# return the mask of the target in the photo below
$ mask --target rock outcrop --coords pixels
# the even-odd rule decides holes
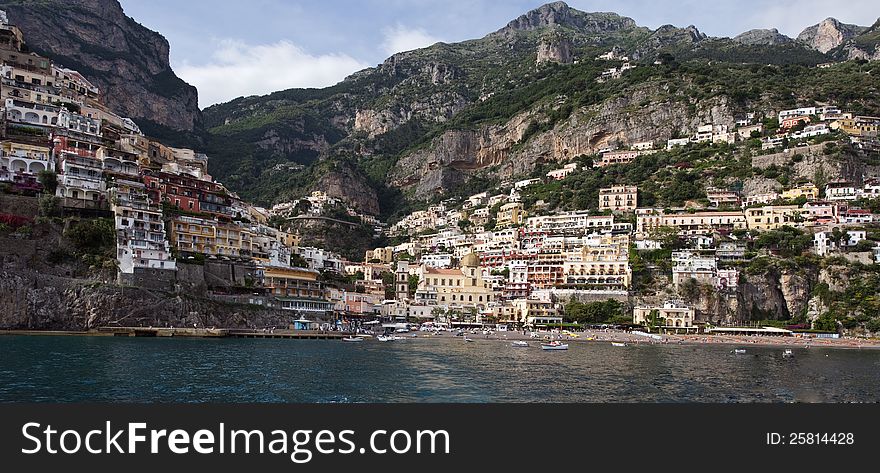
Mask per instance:
[[[842,23],[833,18],[827,18],[816,25],[810,26],[798,35],[797,39],[822,53],[826,53],[836,48],[856,36],[864,32],[868,28],[860,26]]]
[[[6,10],[10,23],[23,29],[28,46],[37,53],[53,58],[59,64],[78,71],[100,88],[105,103],[114,111],[137,121],[147,121],[177,130],[193,131],[201,126],[197,90],[176,76],[169,64],[169,43],[163,36],[146,28],[124,14],[118,0],[84,0],[24,2],[0,0],[0,9]]]
[[[574,59],[571,42],[567,39],[563,37],[550,37],[548,38],[543,38],[537,49],[537,64],[541,64],[549,62],[564,64],[572,63]]]
[[[515,31],[530,31],[555,26],[561,26],[571,28],[590,33],[605,32],[637,27],[635,21],[630,18],[622,17],[614,13],[587,13],[571,8],[564,2],[559,1],[544,5],[525,14],[510,22],[506,27],[500,30],[495,34],[508,34]]]
[[[748,45],[775,45],[792,43],[794,40],[780,33],[777,29],[773,28],[774,29],[752,29],[734,37],[733,40],[738,43]]]

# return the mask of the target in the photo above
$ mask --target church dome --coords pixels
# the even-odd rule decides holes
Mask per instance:
[[[480,259],[477,254],[472,252],[464,257],[461,262],[461,267],[480,267]]]

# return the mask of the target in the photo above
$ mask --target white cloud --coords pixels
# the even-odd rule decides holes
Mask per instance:
[[[250,45],[241,41],[225,39],[219,41],[210,61],[202,64],[194,64],[186,60],[174,68],[179,77],[198,88],[200,107],[205,107],[243,96],[268,93],[291,88],[327,87],[336,83],[352,73],[368,66],[346,54],[311,55],[290,41],[280,41],[272,44]]]
[[[749,19],[754,28],[777,28],[783,33],[795,38],[805,28],[816,24],[829,17],[833,17],[842,22],[866,26],[872,25],[880,15],[880,9],[875,0],[850,0],[844,8],[839,3],[823,0],[802,0],[795,2],[778,2],[760,9]]]
[[[383,29],[384,40],[381,45],[384,52],[389,56],[400,52],[409,51],[429,46],[441,41],[441,39],[431,35],[421,28],[408,28],[398,23],[395,27],[391,27]]]

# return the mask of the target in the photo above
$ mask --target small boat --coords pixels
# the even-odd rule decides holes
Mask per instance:
[[[568,350],[568,344],[565,344],[558,341],[553,341],[541,344],[542,350]]]
[[[360,337],[350,336],[343,338],[343,341],[348,342],[362,342],[364,339]]]
[[[520,340],[519,340],[511,343],[511,346],[514,347],[529,347],[529,346],[528,342]]]
[[[790,349],[785,349],[783,353],[783,357],[793,357],[793,351]]]
[[[466,337],[464,339],[465,342],[473,342],[474,340],[470,338]]]
[[[734,349],[734,353],[737,354],[745,354],[746,352],[746,350],[744,349]]]
[[[395,337],[391,337],[383,335],[380,335],[376,337],[377,340],[381,342],[386,342],[393,341]]]
[[[406,338],[402,336],[393,335],[393,336],[389,337],[393,340],[405,340]]]
[[[620,342],[612,342],[612,346],[617,347],[623,347],[627,346],[626,343]]]

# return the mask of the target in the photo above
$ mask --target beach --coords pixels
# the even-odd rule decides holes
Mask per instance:
[[[771,336],[719,335],[693,334],[689,335],[673,334],[659,334],[660,340],[621,330],[602,329],[579,332],[546,332],[500,331],[484,334],[481,330],[475,333],[465,332],[469,338],[476,341],[485,340],[530,340],[541,341],[550,339],[571,342],[604,342],[608,343],[615,342],[634,345],[671,344],[704,345],[767,346],[792,347],[814,347],[852,349],[880,349],[880,340],[863,338],[845,337],[834,339],[796,336]],[[442,338],[455,338],[455,332],[412,332],[404,335],[411,337],[413,333],[418,333],[417,339]]]

